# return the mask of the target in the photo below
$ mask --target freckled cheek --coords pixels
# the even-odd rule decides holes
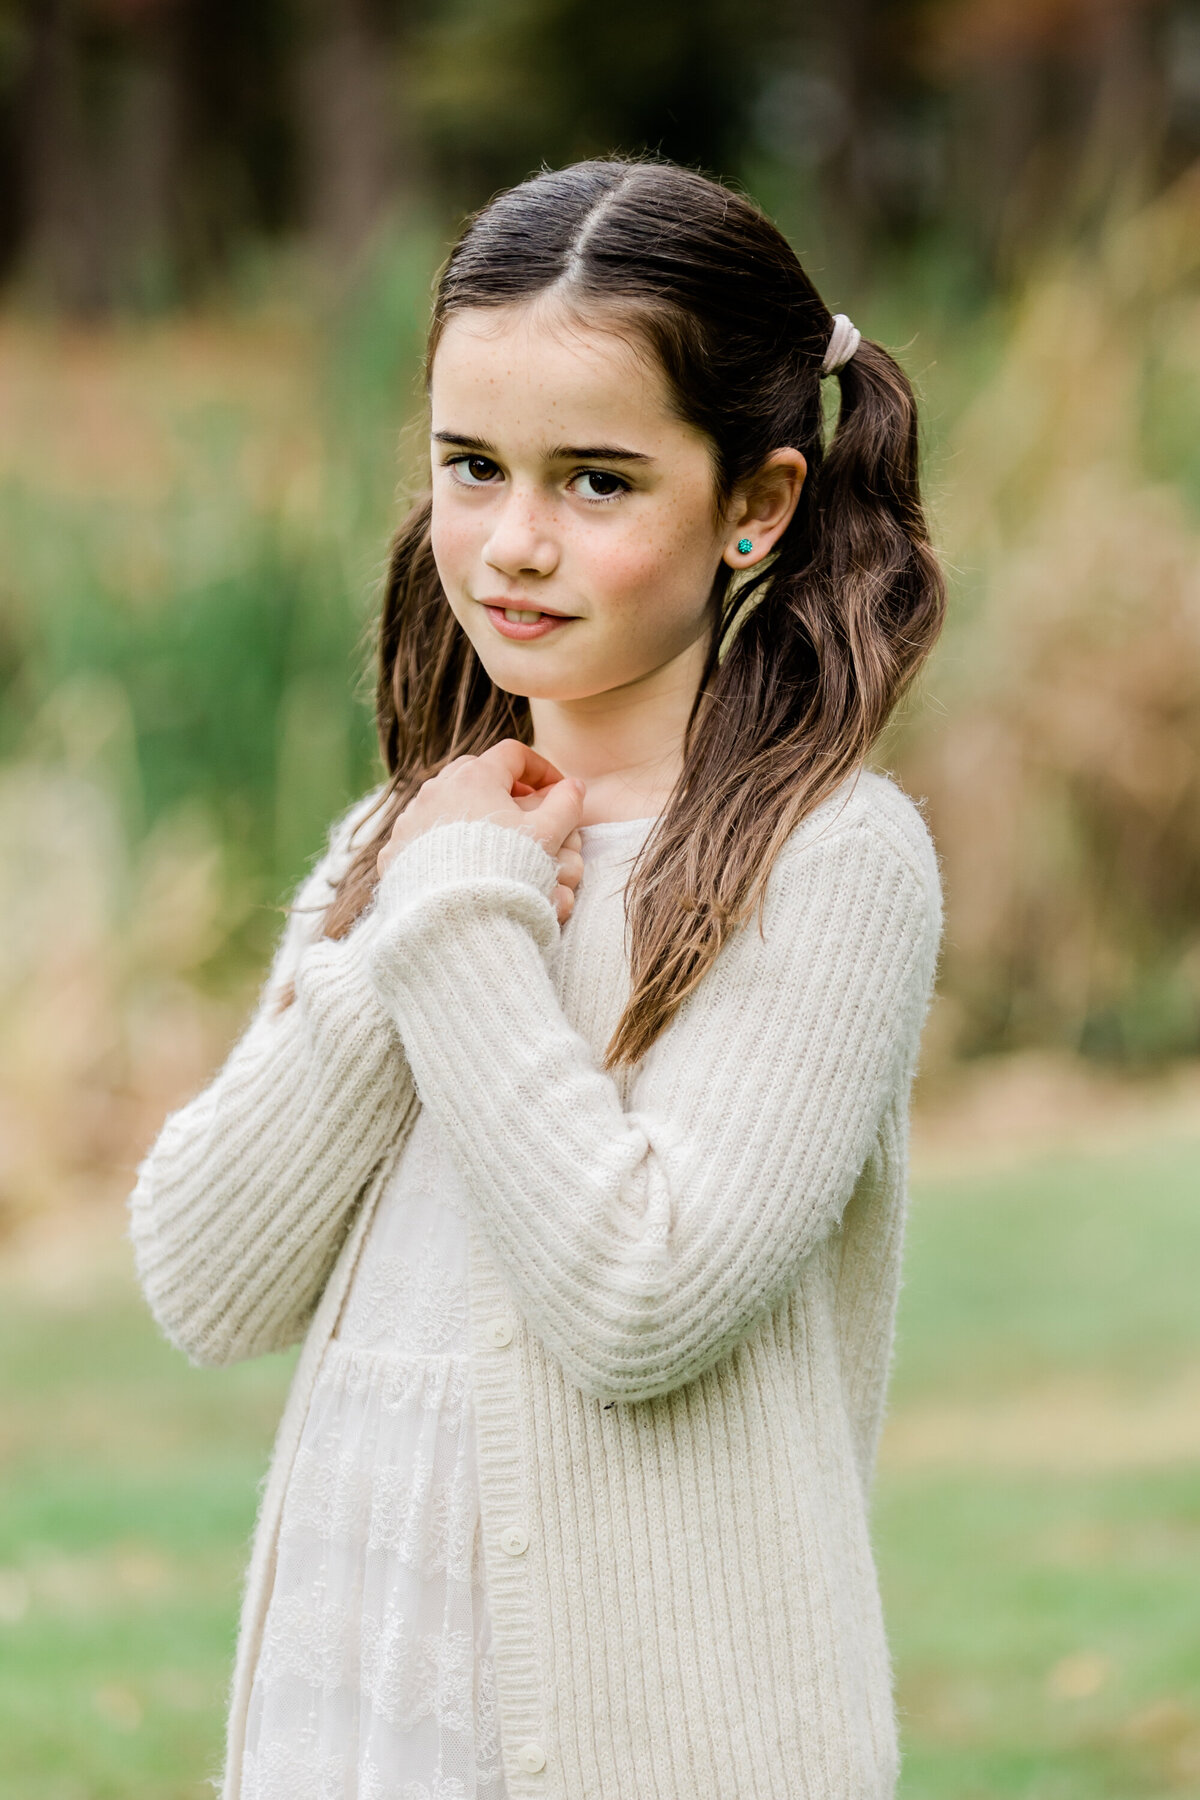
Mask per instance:
[[[664,620],[670,614],[693,611],[698,597],[706,593],[709,583],[701,558],[688,556],[689,545],[677,536],[663,537],[651,541],[605,546],[594,567],[593,593],[612,620]]]
[[[450,507],[439,508],[435,505],[432,516],[430,537],[433,554],[444,584],[459,585],[466,579],[478,554],[483,533],[480,523]]]

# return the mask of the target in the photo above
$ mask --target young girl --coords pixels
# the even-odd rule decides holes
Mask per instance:
[[[198,1363],[223,1364],[304,1342],[265,1488],[247,1580],[229,1719],[225,1800],[881,1800],[894,1792],[898,1759],[891,1672],[867,1517],[887,1381],[904,1229],[909,1094],[942,931],[938,861],[915,803],[864,758],[941,626],[945,590],[919,505],[914,396],[891,355],[826,308],[780,233],[744,196],[660,159],[607,158],[543,173],[496,198],[469,222],[440,276],[428,352],[432,487],[395,536],[379,638],[378,726],[387,779],[346,813],[296,901],[252,1022],[209,1087],[165,1122],[130,1199],[139,1278],[163,1331]],[[836,433],[823,445],[822,377],[842,390]]]

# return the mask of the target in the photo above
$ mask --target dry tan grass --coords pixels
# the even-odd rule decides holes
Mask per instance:
[[[1086,1475],[1178,1465],[1200,1466],[1200,1365],[1181,1368],[1157,1387],[1131,1389],[1096,1375],[1059,1375],[1001,1398],[958,1403],[942,1401],[898,1407],[887,1419],[880,1448],[880,1467],[889,1471],[931,1467],[982,1468],[1048,1474]]]
[[[205,999],[189,977],[237,915],[237,897],[228,891],[221,850],[195,815],[174,815],[133,850],[108,791],[64,764],[53,767],[29,763],[0,769],[0,999],[0,1228],[10,1231],[32,1216],[99,1204],[131,1187],[135,1161],[169,1110],[203,1083],[234,1031],[233,1009]]]
[[[1200,1060],[1186,1060],[1138,1077],[1099,1067],[1062,1051],[1028,1051],[955,1065],[931,1059],[929,1070],[917,1083],[911,1133],[911,1168],[916,1179],[1011,1167],[1047,1151],[1110,1152],[1142,1142],[1170,1137],[1200,1138]]]
[[[113,500],[153,513],[181,480],[191,485],[204,478],[203,458],[197,458],[193,425],[208,412],[234,409],[252,427],[243,434],[234,471],[222,463],[212,472],[226,487],[232,477],[257,505],[274,505],[296,480],[308,486],[324,452],[317,427],[315,380],[318,365],[314,321],[280,305],[256,317],[167,319],[130,329],[0,316],[0,477],[16,473],[32,492],[72,500]]]
[[[1085,1030],[1107,1031],[1128,1056],[1195,1049],[1200,1026],[1200,523],[1175,487],[1146,469],[1142,430],[1148,372],[1200,388],[1200,174],[1193,170],[1153,207],[1113,228],[1100,252],[1065,252],[1041,270],[1014,304],[1000,364],[957,424],[940,481],[940,536],[957,584],[957,605],[927,684],[928,702],[909,718],[894,760],[910,790],[925,796],[943,863],[949,908],[938,1053],[1079,1042]]]

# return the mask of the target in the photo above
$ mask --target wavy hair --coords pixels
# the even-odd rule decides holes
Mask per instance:
[[[820,372],[834,320],[782,233],[751,200],[700,173],[653,156],[612,156],[540,173],[500,194],[468,219],[438,278],[424,367],[426,387],[446,320],[466,308],[509,306],[553,293],[575,318],[632,334],[656,356],[678,415],[707,435],[714,478],[714,517],[776,447],[796,447],[809,465],[796,510],[766,567],[739,574],[720,563],[710,597],[712,640],[684,734],[682,770],[666,805],[634,860],[625,893],[631,991],[605,1053],[605,1068],[640,1060],[713,963],[730,934],[764,901],[772,863],[795,827],[861,764],[937,637],[945,611],[945,579],[930,543],[919,492],[917,411],[911,383],[888,351],[866,338],[838,372],[841,407],[825,446]],[[445,599],[430,547],[431,496],[423,494],[394,533],[383,589],[377,653],[376,721],[386,775],[370,837],[355,850],[324,915],[323,935],[342,938],[372,899],[378,853],[417,787],[458,754],[480,753],[503,737],[533,740],[529,703],[493,684]]]

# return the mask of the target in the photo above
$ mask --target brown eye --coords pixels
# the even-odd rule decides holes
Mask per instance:
[[[462,455],[448,459],[447,465],[453,472],[453,478],[463,485],[491,485],[491,478],[496,466],[487,458],[480,455]]]
[[[594,486],[590,494],[585,491],[584,497],[595,499],[611,499],[628,489],[628,485],[623,479],[608,471],[585,470],[575,479],[601,485]]]

